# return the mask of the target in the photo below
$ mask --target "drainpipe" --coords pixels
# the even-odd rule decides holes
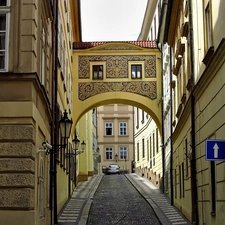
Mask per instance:
[[[52,34],[52,78],[53,76],[52,83],[51,91],[52,95],[52,107],[51,111],[52,115],[52,119],[50,124],[51,126],[51,143],[54,143],[55,139],[55,116],[55,111],[54,104],[56,100],[54,99],[58,96],[56,94],[56,97],[54,93],[55,85],[54,75],[55,49],[55,36],[54,38],[55,30],[55,20],[56,20],[55,16],[55,12],[54,10],[55,8],[54,3],[56,2],[50,2],[51,6],[52,16],[53,14],[53,19],[51,24]],[[50,225],[54,224],[53,223],[53,186],[54,168],[54,159],[53,154],[50,154],[50,159],[49,184],[49,201],[50,219]]]
[[[58,0],[54,0],[56,1],[53,1],[53,12],[54,16],[53,25],[53,122],[52,127],[53,131],[52,135],[52,140],[53,146],[57,146],[57,140],[58,128],[57,123],[58,125],[57,116],[58,111],[57,104],[57,96],[58,76],[58,66],[57,64],[58,60],[57,55],[58,57],[58,51],[57,47],[58,41]],[[52,167],[51,170],[51,178],[50,182],[51,186],[50,185],[51,193],[51,200],[53,196],[54,208],[53,207],[54,214],[54,224],[58,224],[57,217],[57,155],[55,151],[51,154]],[[51,214],[52,212],[52,200],[51,202],[50,200],[51,208]]]
[[[171,198],[171,205],[175,204],[174,203],[174,199],[173,182],[173,143],[172,138],[171,139],[170,137],[170,189],[171,193],[170,192]],[[173,97],[172,86],[170,85],[170,100],[171,104],[170,113],[170,136],[171,138],[173,133],[173,126],[172,128],[173,118]],[[170,83],[171,85],[172,83],[172,69],[171,71],[172,65],[172,52],[171,47],[169,47],[170,61]]]
[[[161,59],[161,84],[162,90],[161,105],[161,109],[162,125],[162,141],[161,139],[162,147],[162,172],[163,176],[162,183],[163,181],[162,186],[162,190],[163,194],[165,190],[164,184],[165,184],[164,180],[165,182],[165,145],[164,141],[165,143],[164,132],[164,106],[163,108],[164,104],[164,102],[163,95],[164,97],[163,84],[163,59],[162,44],[160,45]]]
[[[189,24],[190,46],[190,51],[191,71],[191,91],[190,95],[191,101],[191,120],[192,134],[191,136],[192,140],[191,146],[192,144],[192,152],[190,161],[191,165],[191,187],[192,207],[192,224],[197,225],[199,224],[198,215],[198,202],[197,187],[196,168],[196,156],[195,129],[195,98],[193,93],[194,87],[194,51],[193,32],[193,26],[192,7],[192,1],[188,1],[189,3]]]

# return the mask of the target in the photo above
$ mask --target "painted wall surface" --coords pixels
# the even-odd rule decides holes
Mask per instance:
[[[140,109],[134,108],[134,124],[135,156],[135,172],[141,176],[146,177],[159,187],[162,187],[161,179],[162,175],[162,155],[161,140],[161,136],[159,130],[154,121],[148,114],[144,112]]]
[[[185,46],[179,71],[173,70],[176,75],[174,93],[175,128],[172,136],[173,140],[173,170],[174,202],[175,206],[182,211],[185,216],[191,221],[198,224],[208,224],[212,225],[224,223],[225,219],[224,214],[224,200],[223,196],[224,182],[224,177],[222,172],[224,169],[224,160],[210,162],[206,160],[206,139],[221,139],[225,141],[223,116],[224,114],[224,86],[225,82],[224,77],[225,66],[224,49],[225,44],[224,35],[224,29],[221,29],[224,18],[224,10],[225,5],[224,1],[206,1],[195,1],[190,4],[186,1],[179,1],[179,4],[173,4],[170,25],[170,31],[168,37],[169,44],[173,47],[174,55],[173,63],[176,67],[180,59],[176,58],[177,52],[181,51],[177,44],[183,33],[179,31],[182,24],[188,22],[188,32],[186,38],[190,37],[190,45],[182,39],[184,46]],[[209,22],[210,31],[208,34],[206,24]],[[190,100],[193,93],[194,101]],[[209,16],[207,21],[207,12],[209,12]],[[193,49],[193,55],[191,52],[191,45]],[[193,40],[190,36],[193,32]],[[177,9],[179,13],[174,14]],[[194,165],[196,168],[193,172]]]
[[[112,104],[108,105],[101,106],[97,108],[98,124],[98,141],[99,153],[101,156],[101,161],[98,166],[101,174],[103,166],[107,167],[111,164],[118,164],[120,167],[121,173],[125,172],[126,173],[131,173],[132,171],[133,151],[133,107],[131,106],[119,104]],[[120,130],[119,123],[124,121],[127,125],[127,135],[120,135]],[[106,130],[105,123],[112,123],[113,126],[112,131],[112,135],[106,135]],[[127,147],[127,155],[126,160],[120,157],[120,147]],[[107,158],[106,153],[106,148],[112,148],[112,154],[110,158]],[[118,157],[116,159],[116,153]]]
[[[81,116],[88,111],[97,106],[109,104],[114,104],[118,103],[121,104],[134,105],[140,108],[142,108],[152,116],[160,127],[161,120],[160,113],[161,109],[157,106],[160,99],[161,94],[160,75],[161,77],[160,68],[159,53],[158,49],[151,48],[151,49],[139,47],[128,43],[118,42],[114,43],[107,43],[88,49],[75,49],[73,52],[74,61],[73,70],[73,89],[78,89],[79,91],[73,94],[74,103],[78,108],[72,113],[77,122]],[[131,79],[130,62],[134,62],[135,59],[143,63],[145,59],[149,61],[148,65],[149,70],[145,69],[143,72],[144,76],[139,81],[135,80],[134,84],[137,85],[135,89],[130,89],[130,84],[134,81]],[[105,75],[101,81],[92,79],[91,69],[94,62],[97,63],[103,63],[105,70]],[[116,75],[117,71],[120,67],[123,72],[123,75]],[[116,65],[115,63],[120,61],[121,59],[124,65]],[[147,87],[148,92],[144,91]],[[107,61],[108,65],[105,64]]]

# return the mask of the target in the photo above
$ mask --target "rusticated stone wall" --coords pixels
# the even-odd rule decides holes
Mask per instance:
[[[0,209],[34,209],[34,196],[35,180],[34,173],[35,169],[34,162],[34,150],[35,130],[32,125],[20,125],[16,124],[14,125],[1,125],[0,128],[0,184]]]

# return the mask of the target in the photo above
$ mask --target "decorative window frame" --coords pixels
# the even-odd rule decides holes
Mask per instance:
[[[145,69],[144,65],[144,61],[129,61],[128,64],[128,72],[130,79],[134,80],[137,79],[142,79],[146,76],[145,75],[144,67]],[[141,76],[140,78],[136,77],[133,78],[132,75],[131,65],[132,66],[134,65],[141,65]]]
[[[103,80],[104,78],[105,76],[106,78],[106,62],[102,61],[96,61],[94,62],[90,62],[90,76],[91,80],[96,81]],[[94,78],[93,73],[93,66],[103,66],[103,73],[102,78]]]

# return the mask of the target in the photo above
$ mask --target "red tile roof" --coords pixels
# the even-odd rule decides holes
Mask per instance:
[[[85,49],[97,46],[108,43],[129,43],[140,47],[147,48],[157,48],[157,44],[156,41],[102,41],[100,42],[74,42],[73,45],[73,49]]]

